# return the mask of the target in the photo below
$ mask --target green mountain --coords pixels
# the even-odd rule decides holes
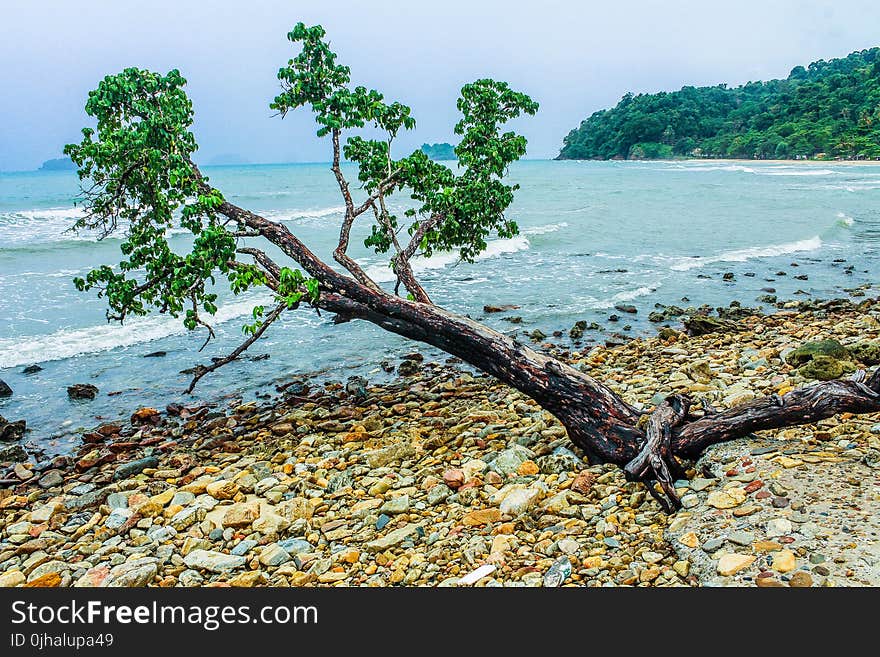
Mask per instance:
[[[62,158],[57,158],[48,160],[43,162],[39,169],[41,171],[59,171],[76,170],[76,166],[72,160],[68,157],[64,157]]]
[[[456,160],[457,158],[454,152],[454,147],[448,143],[444,143],[428,144],[426,143],[421,146],[421,150],[432,160]]]
[[[566,136],[558,159],[648,159],[681,156],[776,159],[825,158],[880,159],[880,47],[855,52],[844,58],[816,62],[794,68],[787,79],[748,83],[731,89],[724,84],[712,87],[687,86],[678,91],[635,95],[627,93],[614,108],[596,112]]]

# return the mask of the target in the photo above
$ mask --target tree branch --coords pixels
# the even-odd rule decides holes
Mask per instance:
[[[761,397],[750,402],[681,426],[673,435],[670,445],[673,453],[687,457],[697,456],[710,445],[743,437],[757,431],[812,423],[844,412],[861,413],[880,412],[880,367],[865,384],[858,379],[864,377],[864,373],[854,375],[854,380],[834,380],[794,389],[782,397],[777,395]]]
[[[418,225],[403,253],[406,260],[410,259],[414,256],[420,245],[425,235],[445,219],[446,215],[438,213],[436,213]]]
[[[340,230],[339,242],[333,254],[336,261],[344,267],[362,284],[374,290],[380,290],[380,288],[366,273],[355,260],[348,256],[346,252],[349,244],[351,227],[357,215],[350,192],[349,185],[340,167],[340,129],[332,130],[333,158],[331,169],[336,179],[345,204],[345,215]]]
[[[262,267],[274,280],[277,286],[281,276],[281,268],[263,251],[254,247],[240,247],[235,252],[253,257],[256,263]]]
[[[262,336],[265,331],[281,314],[286,308],[286,304],[282,303],[275,307],[251,336],[228,355],[218,360],[207,366],[201,365],[196,368],[193,379],[186,391],[187,394],[191,393],[200,379],[207,374],[235,360],[254,343]]]
[[[417,280],[411,267],[409,260],[403,257],[403,251],[393,227],[388,219],[388,214],[384,202],[384,196],[378,196],[381,208],[373,204],[374,213],[377,221],[384,229],[395,249],[397,254],[393,262],[393,270],[398,279],[394,289],[397,295],[401,282],[417,302],[430,304],[432,303],[427,293]]]

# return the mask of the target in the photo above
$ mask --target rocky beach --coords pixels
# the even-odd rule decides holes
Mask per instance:
[[[136,409],[128,423],[102,424],[83,434],[77,453],[27,461],[15,423],[4,421],[0,497],[0,586],[615,586],[851,586],[880,584],[880,417],[843,415],[811,425],[768,432],[711,448],[676,485],[685,508],[667,516],[641,483],[628,482],[615,466],[590,466],[568,439],[564,428],[530,399],[453,361],[432,364],[413,352],[398,365],[399,379],[376,386],[359,377],[335,384],[291,378],[271,401]],[[685,393],[723,408],[880,364],[880,300],[864,299],[778,303],[778,311],[769,315],[734,304],[714,314],[699,313],[679,324],[676,310],[656,309],[655,321],[666,324],[655,338],[608,337],[601,346],[580,342],[585,326],[565,332],[531,332],[536,347],[574,364],[646,412],[671,392]]]

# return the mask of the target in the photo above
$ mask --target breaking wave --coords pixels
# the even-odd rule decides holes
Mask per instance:
[[[781,256],[792,253],[811,251],[821,248],[823,244],[819,236],[788,243],[732,250],[723,252],[716,255],[686,258],[674,258],[670,268],[675,271],[685,271],[720,262],[744,262],[756,258]]]
[[[153,315],[145,317],[134,317],[122,325],[116,323],[72,329],[62,329],[50,334],[20,338],[0,338],[0,369],[69,358],[80,355],[122,348],[188,332],[181,319],[163,315]],[[252,298],[247,300],[238,300],[221,307],[209,321],[215,326],[250,314],[255,306],[268,300],[259,298]]]
[[[530,246],[529,240],[524,236],[520,235],[509,239],[500,239],[489,242],[485,251],[478,256],[476,260],[484,260],[507,254],[528,250]],[[412,259],[411,264],[414,272],[418,273],[433,270],[440,270],[459,262],[459,255],[455,252],[434,253],[430,258],[416,257]],[[396,281],[396,277],[390,267],[386,264],[374,264],[365,267],[367,273],[376,283]]]

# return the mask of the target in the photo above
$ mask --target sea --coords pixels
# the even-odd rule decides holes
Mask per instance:
[[[577,321],[597,322],[605,331],[587,331],[581,350],[604,341],[611,331],[638,337],[657,333],[647,317],[657,304],[725,306],[735,300],[753,307],[772,288],[780,301],[846,297],[864,285],[880,284],[880,166],[868,164],[700,161],[605,162],[528,160],[513,164],[508,176],[521,186],[507,215],[520,225],[517,237],[492,239],[476,263],[461,263],[455,253],[440,253],[413,264],[434,302],[506,332],[567,331]],[[355,374],[377,382],[389,376],[381,366],[415,350],[437,361],[444,355],[360,321],[334,325],[331,317],[306,307],[285,314],[241,359],[205,377],[191,396],[184,393],[191,376],[180,372],[228,353],[245,338],[241,332],[255,305],[272,303],[265,290],[234,296],[224,292],[212,322],[217,336],[203,351],[204,331],[186,331],[180,319],[158,314],[133,318],[121,325],[106,322],[104,302],[93,293],[77,292],[71,280],[98,265],[119,263],[122,233],[99,241],[96,235],[68,231],[82,210],[76,203],[80,187],[75,172],[0,172],[0,376],[15,392],[0,402],[0,416],[28,421],[27,444],[51,455],[76,446],[82,429],[128,417],[137,407],[208,403],[221,405],[273,395],[277,385],[307,376],[319,381],[344,381]],[[204,173],[231,201],[284,224],[330,263],[343,207],[328,163],[204,167]],[[394,277],[385,259],[362,246],[370,225],[366,218],[354,228],[350,252],[379,283],[392,288]],[[65,389],[75,383],[93,383],[100,391],[94,401],[70,401]],[[181,230],[170,237],[173,248],[185,251],[191,238]],[[509,313],[483,313],[486,304],[520,306]],[[615,305],[634,304],[638,313],[621,313]],[[409,207],[402,197],[392,202],[397,212]],[[43,369],[29,375],[22,371],[33,364]],[[512,315],[523,318],[517,325],[503,319]]]

